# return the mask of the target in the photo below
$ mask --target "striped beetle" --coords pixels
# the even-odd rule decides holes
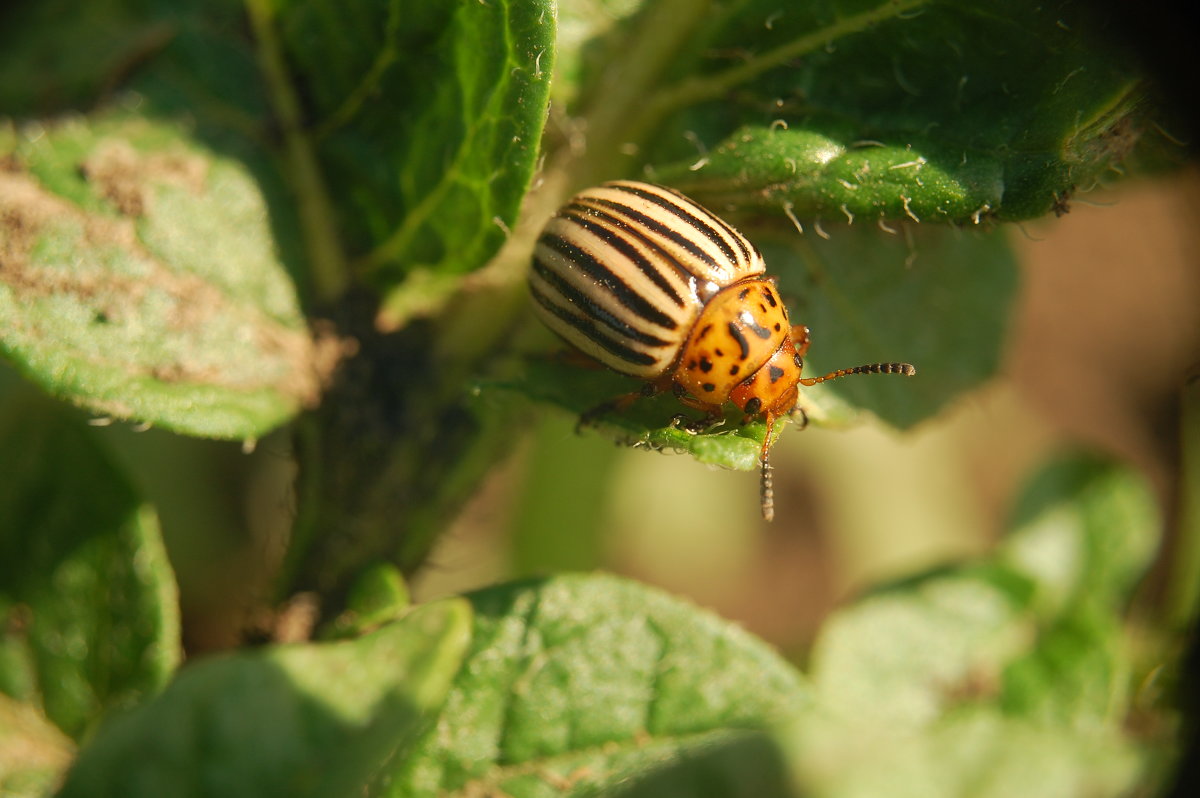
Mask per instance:
[[[877,373],[916,374],[908,363],[874,363],[807,378],[800,376],[810,337],[808,327],[791,324],[773,278],[765,276],[764,260],[754,245],[724,221],[674,190],[641,182],[613,181],[577,194],[549,221],[536,245],[529,281],[536,311],[546,325],[578,350],[615,371],[645,380],[645,389],[610,400],[584,416],[622,408],[637,398],[672,389],[683,404],[706,413],[701,426],[716,420],[729,400],[749,418],[761,416],[767,424],[760,455],[762,514],[767,521],[773,518],[773,491],[768,458],[774,421],[796,409],[799,385],[808,386],[850,374]]]

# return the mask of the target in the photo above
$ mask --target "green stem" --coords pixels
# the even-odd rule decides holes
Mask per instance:
[[[648,5],[621,50],[621,54],[604,73],[603,80],[592,89],[591,100],[581,116],[582,127],[587,138],[587,156],[575,162],[571,182],[575,188],[624,174],[628,163],[645,142],[648,128],[631,126],[630,120],[637,118],[672,62],[694,36],[695,30],[711,13],[710,0],[663,0]]]
[[[275,0],[246,0],[247,11],[257,40],[259,61],[283,138],[283,153],[287,172],[296,195],[302,229],[311,263],[313,291],[318,302],[330,302],[343,294],[348,284],[348,271],[334,223],[335,217],[314,150],[304,127],[299,100],[289,76],[280,42],[275,29]]]

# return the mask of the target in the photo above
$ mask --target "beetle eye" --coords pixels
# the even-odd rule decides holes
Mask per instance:
[[[743,409],[746,414],[753,415],[758,413],[761,411],[762,401],[759,397],[753,397],[747,401]]]
[[[799,353],[794,353],[794,362],[797,368],[802,370],[803,366],[803,360]]]

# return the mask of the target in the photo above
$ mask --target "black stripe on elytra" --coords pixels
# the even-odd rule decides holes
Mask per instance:
[[[732,265],[738,263],[738,257],[718,228],[707,220],[712,219],[721,224],[713,215],[690,203],[691,207],[686,206],[670,195],[664,196],[635,186],[620,184],[612,187],[642,198],[669,212],[690,226],[719,248]]]
[[[692,278],[700,278],[705,276],[696,273],[672,255],[659,243],[650,237],[630,221],[596,207],[578,202],[573,202],[560,211],[560,215],[570,213],[573,217],[582,214],[611,226],[641,243],[659,255],[662,262],[673,268],[681,280],[687,284]]]
[[[688,237],[627,205],[616,201],[598,197],[586,197],[587,201],[595,203],[611,209],[642,226],[651,230],[678,245],[709,267],[719,271],[725,271],[712,256]]]
[[[636,329],[601,306],[585,293],[571,284],[551,268],[535,257],[533,264],[534,271],[564,297],[568,302],[582,310],[586,316],[596,319],[615,332],[621,335],[651,347],[660,347],[667,346],[668,342]]]
[[[744,359],[748,357],[750,351],[748,342],[738,325],[734,322],[728,322],[728,329],[731,335],[739,345],[741,352],[741,358]]]
[[[744,257],[744,263],[748,268],[753,262],[752,253],[757,254],[757,249],[745,239],[745,237],[737,231],[730,225],[722,219],[715,215],[711,215],[711,218],[726,231],[735,242],[742,253]]]
[[[631,288],[591,253],[555,234],[545,233],[540,237],[539,242],[562,255],[605,288],[622,305],[641,318],[666,329],[676,329],[676,322]]]
[[[530,292],[534,299],[545,309],[568,325],[578,330],[597,345],[625,362],[637,365],[650,365],[656,362],[656,358],[645,352],[630,348],[604,334],[590,317],[574,314],[552,302],[540,292],[535,289]]]
[[[683,307],[684,303],[682,298],[659,270],[627,240],[618,233],[619,226],[608,227],[598,222],[597,218],[606,216],[614,222],[618,222],[613,217],[584,209],[577,205],[565,207],[559,217],[567,219],[587,230],[628,259],[678,306]]]

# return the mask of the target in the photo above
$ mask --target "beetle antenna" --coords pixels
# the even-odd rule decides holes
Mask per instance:
[[[774,502],[773,479],[769,456],[772,429],[774,417],[768,413],[766,420],[766,428],[760,458],[760,503],[762,516],[765,521],[770,522],[774,520]]]
[[[765,521],[769,522],[773,521],[774,513],[773,478],[768,456],[764,456],[761,461],[760,495],[762,516]]]
[[[854,374],[898,374],[904,376],[912,376],[916,374],[916,370],[913,365],[906,363],[873,363],[846,369],[840,369],[819,377],[799,379],[799,383],[805,386],[811,386],[819,383]]]

